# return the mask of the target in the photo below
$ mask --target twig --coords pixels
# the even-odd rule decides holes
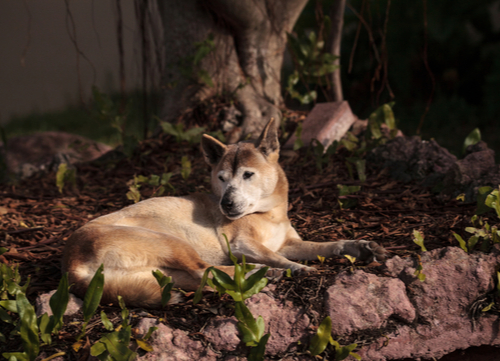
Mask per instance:
[[[42,230],[45,228],[43,227],[35,227],[31,228],[28,228],[16,230],[11,231],[7,231],[3,232],[6,233],[10,235],[14,234],[18,234],[35,231]]]

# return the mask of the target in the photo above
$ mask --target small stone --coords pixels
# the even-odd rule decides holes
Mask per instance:
[[[57,291],[55,290],[46,293],[38,296],[35,302],[36,315],[39,317],[45,313],[46,313],[50,316],[53,314],[49,304],[51,296]],[[64,315],[73,315],[79,312],[83,305],[83,301],[70,293],[69,298],[68,304]]]

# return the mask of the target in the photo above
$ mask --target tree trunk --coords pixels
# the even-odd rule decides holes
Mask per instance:
[[[335,63],[338,67],[331,75],[333,100],[337,102],[343,101],[343,95],[340,68],[340,60],[341,46],[343,23],[346,0],[337,0],[333,2],[330,12],[330,17],[332,24],[330,35],[330,43],[328,44],[329,50],[332,54],[338,57]]]
[[[280,107],[284,103],[281,95],[280,76],[286,42],[286,33],[291,31],[307,0],[169,0],[157,0],[164,27],[164,36],[166,65],[162,85],[164,92],[161,118],[170,122],[176,119],[185,111],[198,103],[215,95],[225,93],[234,94],[237,105],[243,116],[242,123],[231,133],[230,142],[249,137],[256,137],[271,117],[281,119]],[[195,58],[197,52],[208,37],[213,35],[214,49],[204,56]]]

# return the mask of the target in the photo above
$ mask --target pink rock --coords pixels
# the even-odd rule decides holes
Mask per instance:
[[[353,114],[347,101],[337,102],[317,103],[302,124],[302,133],[301,138],[305,146],[309,145],[314,138],[323,144],[326,150],[335,140],[339,141],[358,118]],[[296,138],[295,134],[285,143],[284,148],[293,148]]]
[[[344,273],[340,274],[333,285],[328,288],[325,297],[325,310],[332,320],[332,334],[337,335],[347,335],[357,331],[382,327],[391,316],[395,316],[406,323],[411,323],[415,318],[415,310],[406,293],[405,285],[400,279],[380,277],[357,270],[354,274]]]
[[[410,258],[403,259],[395,257],[385,262],[389,272],[403,280],[411,291],[411,297],[421,319],[429,323],[439,319],[442,324],[451,316],[467,317],[468,308],[471,303],[494,287],[494,273],[498,255],[490,254],[468,254],[458,247],[448,247],[422,253],[421,257],[423,269],[421,272],[427,276],[423,283],[414,276],[418,260]]]
[[[137,327],[140,333],[145,334],[148,332],[149,328],[153,326],[158,328],[152,335],[149,340],[154,350],[145,354],[144,356],[140,357],[141,360],[162,361],[191,361],[195,360],[204,361],[215,361],[217,358],[217,354],[209,348],[204,346],[201,341],[196,341],[192,339],[183,331],[178,329],[174,329],[161,323],[157,323],[157,319],[147,318],[140,320]]]
[[[302,308],[294,307],[289,301],[284,304],[264,293],[260,293],[252,297],[246,301],[247,306],[255,317],[262,316],[266,324],[265,333],[272,333],[266,347],[266,354],[274,354],[286,351],[291,344],[298,341],[306,342],[310,334],[308,330],[310,323],[309,317],[307,316]],[[238,336],[239,332],[236,325],[237,321],[234,317],[230,318],[217,317],[209,322],[208,326],[204,329],[203,333],[216,349],[227,351],[234,351],[240,343]]]

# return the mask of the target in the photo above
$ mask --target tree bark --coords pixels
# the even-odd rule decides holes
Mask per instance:
[[[233,94],[237,105],[243,116],[243,120],[231,134],[230,141],[257,136],[271,117],[281,119],[281,113],[279,109],[283,104],[280,82],[280,75],[286,43],[286,34],[291,31],[307,0],[182,0],[157,1],[163,22],[166,64],[166,68],[162,83],[164,101],[161,115],[163,120],[172,121],[178,118],[182,112],[215,95],[225,93]],[[191,60],[196,51],[196,44],[205,40],[212,34],[216,48],[203,58],[199,64],[200,68],[210,76],[214,86],[210,86],[203,82]]]
[[[329,49],[332,54],[338,57],[335,62],[338,67],[331,75],[333,100],[338,102],[344,100],[343,97],[340,68],[340,62],[341,46],[343,23],[346,0],[337,0],[333,2],[330,14],[332,25],[330,33],[330,38]]]

